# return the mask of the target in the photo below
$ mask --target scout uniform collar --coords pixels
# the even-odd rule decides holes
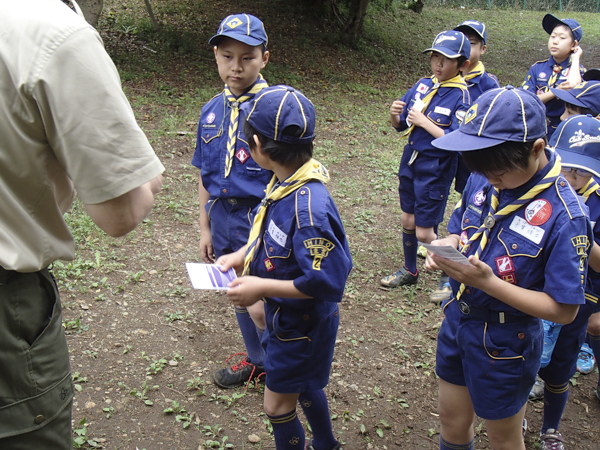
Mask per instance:
[[[483,64],[480,60],[475,67],[468,74],[464,75],[464,80],[467,81],[471,80],[484,74],[485,69]]]

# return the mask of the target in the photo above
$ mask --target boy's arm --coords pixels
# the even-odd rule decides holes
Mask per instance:
[[[307,299],[312,297],[305,295],[295,287],[294,280],[287,280],[269,279],[252,276],[245,276],[234,280],[229,284],[230,288],[227,292],[228,297],[235,306],[242,307],[250,306],[265,297],[293,298],[300,299]]]
[[[201,173],[200,172],[198,189],[200,209],[200,220],[199,218],[201,232],[200,241],[200,254],[203,261],[210,264],[214,262],[214,253],[213,249],[209,218],[205,208],[205,206],[208,202],[210,198],[210,195],[203,185]]]
[[[589,255],[588,262],[589,267],[595,271],[596,272],[600,272],[600,247],[595,241],[594,243],[591,250]]]
[[[512,307],[532,316],[558,323],[565,324],[571,323],[577,314],[580,305],[558,303],[549,295],[544,292],[529,290],[504,281],[497,277],[489,266],[472,255],[468,258],[472,265],[461,264],[435,255],[431,255],[435,264],[455,280],[480,290]]]
[[[435,138],[443,137],[445,133],[443,129],[435,124],[426,117],[422,112],[411,109],[408,114],[407,120],[416,126],[423,128],[426,131]]]

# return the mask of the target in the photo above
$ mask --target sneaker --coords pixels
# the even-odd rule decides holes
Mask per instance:
[[[529,399],[532,400],[539,400],[543,399],[544,395],[544,390],[545,384],[543,380],[538,376],[537,376],[534,384],[529,394]]]
[[[564,439],[561,434],[557,430],[553,429],[548,429],[545,433],[540,436],[540,446],[541,450],[565,450],[564,443],[563,445]]]
[[[237,355],[243,355],[246,357],[233,366],[216,371],[213,375],[213,380],[217,386],[223,389],[231,389],[239,387],[252,380],[253,377],[259,377],[264,375],[264,366],[255,365],[249,362],[249,359],[245,353],[236,353],[228,358],[225,362]]]
[[[434,303],[440,303],[451,298],[452,292],[449,281],[449,278],[446,276],[441,276],[438,287],[434,292],[429,295],[429,300]]]
[[[549,363],[561,329],[563,325],[543,320],[542,320],[544,331],[544,342],[543,351],[541,357],[541,366],[542,368],[546,367]]]
[[[400,270],[393,274],[381,279],[380,284],[386,287],[393,288],[404,285],[413,285],[417,284],[418,280],[418,271],[414,275],[405,268],[401,268]]]
[[[528,425],[527,420],[525,417],[523,420],[522,429],[522,434],[524,438],[528,429]]]
[[[595,360],[593,352],[587,343],[584,343],[581,347],[577,362],[577,371],[583,374],[588,374],[592,372],[594,368]]]
[[[304,450],[315,450],[315,449],[312,443],[313,442],[312,438],[311,440],[309,440],[306,446],[306,449]],[[338,443],[330,450],[342,450],[341,444],[339,443]]]
[[[417,251],[417,256],[422,258],[426,258],[427,254],[427,250],[424,246],[419,243]]]

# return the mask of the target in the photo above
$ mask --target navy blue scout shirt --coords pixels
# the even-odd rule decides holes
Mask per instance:
[[[432,98],[429,104],[423,113],[435,124],[443,129],[446,134],[457,129],[462,121],[462,118],[470,106],[470,97],[468,91],[452,87],[440,87],[438,91]],[[431,143],[434,137],[422,127],[415,127],[409,136],[409,141],[404,151],[416,150],[428,156],[447,156],[449,152],[435,148]],[[407,116],[415,101],[424,98],[433,86],[432,79],[426,77],[419,80],[401,99],[406,105],[400,117],[401,121],[397,130],[402,131],[408,128],[406,121]]]
[[[546,60],[540,61],[533,64],[529,70],[522,87],[536,94],[546,93],[549,89],[548,82],[553,73],[553,69],[556,64],[555,59],[551,56]],[[545,103],[546,109],[546,115],[550,121],[551,125],[555,127],[560,123],[560,117],[565,111],[564,101],[557,98],[555,98]],[[555,83],[551,87],[555,87],[566,80],[571,68],[570,59],[560,64],[563,68]],[[579,67],[582,76],[585,72],[585,68],[581,66]]]
[[[235,151],[230,174],[225,179],[225,161],[227,153],[227,147],[228,131],[230,123],[230,107],[223,91],[211,99],[202,109],[198,127],[196,149],[191,163],[201,170],[202,182],[204,187],[212,198],[255,198],[257,203],[264,197],[264,191],[266,186],[272,178],[272,172],[261,168],[251,157],[247,141],[242,130],[243,120],[240,116]]]
[[[588,196],[583,197],[586,205],[589,209],[589,215],[594,235],[594,239],[597,245],[600,245],[600,189],[597,189]],[[600,311],[600,305],[598,299],[600,295],[600,274],[591,268],[588,268],[588,273],[586,291],[586,300],[595,306],[594,312]],[[599,183],[593,178],[587,188],[593,187]],[[586,190],[582,188],[579,192]]]
[[[470,79],[466,81],[472,103],[484,92],[488,90],[496,88],[500,88],[501,86],[497,77],[485,71],[484,73],[480,75]]]
[[[274,302],[289,308],[302,308],[321,301],[341,302],[346,281],[352,267],[352,261],[340,215],[326,187],[320,181],[311,181],[291,194],[269,205],[264,223],[264,233],[262,241],[250,268],[250,274],[258,277],[285,280],[294,280],[294,287],[314,299],[296,299],[276,298],[268,299],[269,304]]]
[[[496,275],[505,281],[527,289],[544,292],[560,303],[571,304],[584,304],[584,289],[587,267],[587,257],[593,237],[588,218],[571,187],[563,177],[559,176],[555,183],[513,214],[498,220],[491,230],[488,243],[479,259],[490,266]],[[453,213],[448,225],[449,232],[460,236],[459,250],[480,227],[490,208],[490,185],[484,176],[474,172],[469,179],[461,201]],[[524,314],[478,289],[467,286],[460,299],[479,308],[518,314]],[[500,191],[498,210],[514,201],[529,190],[545,176],[553,165],[556,157],[554,152],[545,152],[550,162],[530,180],[520,188]],[[459,290],[460,282],[450,279],[454,295]],[[478,245],[471,245],[465,255],[469,256],[476,252]]]

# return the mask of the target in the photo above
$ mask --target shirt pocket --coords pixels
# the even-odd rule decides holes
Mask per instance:
[[[504,254],[499,256],[507,255],[511,258],[517,281],[526,279],[533,279],[534,273],[530,273],[530,268],[542,251],[541,247],[525,237],[520,235],[509,229],[503,228],[498,234],[497,238],[504,250]]]
[[[253,159],[250,153],[250,149],[248,143],[245,138],[245,136],[242,132],[238,132],[237,139],[236,149],[236,153],[242,150],[247,153],[247,159],[242,162],[238,157],[238,161],[242,164],[237,165],[238,172],[242,177],[247,178],[259,177],[265,174],[265,169],[261,168]]]
[[[265,253],[268,258],[285,260],[289,258],[291,255],[292,250],[284,245],[282,245],[273,238],[269,232],[270,231],[265,231],[264,236],[264,247]]]
[[[428,119],[438,126],[443,127],[449,127],[452,123],[452,112],[448,107],[449,114],[447,115],[439,112],[435,112],[435,107],[434,110],[427,113]]]
[[[219,165],[220,158],[219,153],[219,147],[222,141],[220,138],[222,135],[222,130],[215,128],[202,128],[200,137],[201,141],[202,155],[202,175],[205,176],[216,171]]]

